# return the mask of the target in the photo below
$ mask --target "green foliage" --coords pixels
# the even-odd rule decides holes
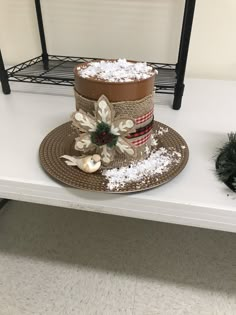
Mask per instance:
[[[105,144],[109,147],[111,148],[115,146],[117,142],[118,138],[119,137],[111,133],[111,130],[109,125],[103,122],[102,122],[98,124],[97,127],[96,131],[91,133],[91,139],[92,143],[97,144],[95,145],[101,146]]]
[[[217,174],[220,180],[221,180],[229,186],[232,190],[236,191],[236,133],[230,133],[228,136],[228,141],[219,151],[219,155],[216,162],[217,172]]]

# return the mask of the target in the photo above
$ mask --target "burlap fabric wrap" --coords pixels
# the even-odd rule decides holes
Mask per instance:
[[[135,120],[146,115],[151,117],[144,121],[145,122],[140,122],[140,118],[135,125],[135,129],[139,129],[148,125],[153,121],[153,115],[147,115],[153,110],[154,104],[154,96],[155,95],[151,94],[142,99],[137,100],[133,101],[111,102],[115,111],[116,116],[127,116]],[[137,154],[135,158],[125,156],[124,154],[117,154],[114,161],[110,163],[107,167],[111,168],[115,167],[119,167],[129,165],[132,161],[137,160],[142,160],[148,157],[151,146],[151,136],[152,130],[146,134],[129,140],[132,142],[134,141],[141,142],[145,137],[149,139],[143,144],[133,146],[136,148]],[[86,98],[82,96],[74,89],[75,94],[76,106],[76,110],[82,109],[84,111],[93,115],[95,110],[95,101]]]

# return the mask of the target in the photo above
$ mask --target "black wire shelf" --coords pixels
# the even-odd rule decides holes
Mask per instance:
[[[2,55],[0,49],[0,78],[3,94],[9,94],[12,92],[8,81],[13,81],[34,83],[60,85],[67,86],[74,86],[74,80],[73,69],[77,64],[94,60],[98,60],[101,58],[79,57],[75,57],[56,55],[48,55],[44,29],[42,12],[41,7],[41,0],[34,0],[40,40],[42,51],[42,55],[26,61],[7,69],[5,67]],[[154,69],[158,70],[158,74],[155,79],[155,92],[162,94],[173,94],[173,109],[177,110],[180,109],[185,86],[184,81],[186,66],[194,14],[196,0],[185,0],[179,48],[178,56],[176,64],[168,64],[164,63],[148,62]]]
[[[76,57],[55,55],[48,55],[48,62],[45,67],[42,56],[39,56],[21,63],[10,68],[6,69],[8,76],[8,81],[14,81],[30,83],[51,84],[55,85],[72,86],[74,85],[74,79],[73,68],[80,63],[92,61],[96,60],[100,60],[101,58],[80,57]],[[176,73],[176,64],[169,64],[152,62],[148,62],[154,69],[158,70],[158,74],[155,80],[155,92],[157,93],[174,94],[175,86],[177,82]]]

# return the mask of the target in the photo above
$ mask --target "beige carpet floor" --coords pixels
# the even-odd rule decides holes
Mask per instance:
[[[10,201],[0,216],[0,315],[121,315],[236,315],[236,234],[132,219],[46,206]]]

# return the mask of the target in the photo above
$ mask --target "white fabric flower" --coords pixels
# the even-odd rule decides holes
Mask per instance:
[[[92,152],[96,151],[101,157],[103,164],[108,164],[113,160],[116,153],[122,153],[134,157],[136,154],[136,150],[126,137],[126,135],[133,131],[135,123],[134,120],[128,117],[120,117],[122,116],[115,117],[115,112],[112,105],[103,94],[95,104],[95,117],[90,114],[85,112],[81,109],[73,114],[72,117],[73,125],[78,128],[81,132],[79,137],[75,139],[75,149],[84,152]]]

